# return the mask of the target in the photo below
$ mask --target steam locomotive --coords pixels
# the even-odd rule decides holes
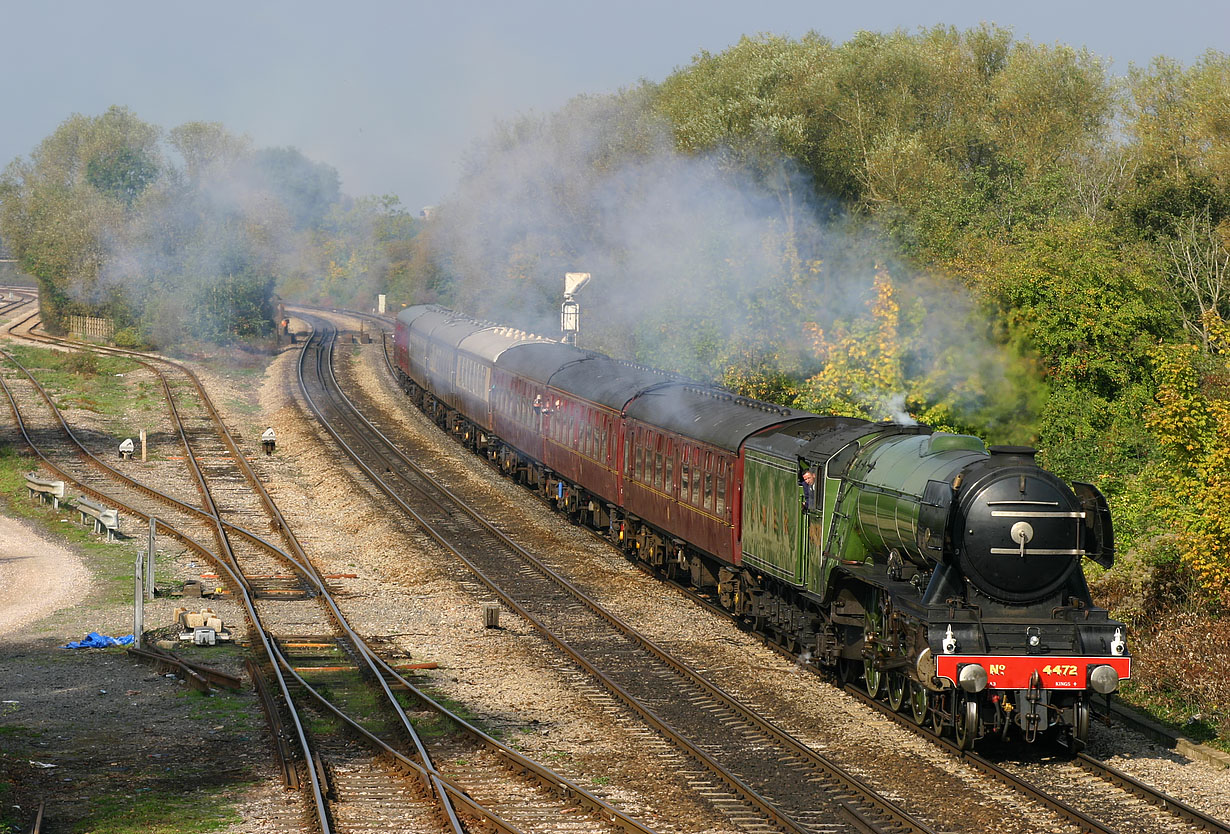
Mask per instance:
[[[1030,448],[991,446],[974,437],[934,431],[928,427],[819,415],[744,398],[712,386],[431,306],[403,310],[396,322],[394,363],[399,384],[426,414],[512,477],[544,494],[573,519],[606,532],[627,554],[712,596],[737,619],[800,655],[841,675],[967,748],[983,737],[1058,738],[1079,749],[1086,742],[1094,693],[1110,696],[1131,673],[1124,625],[1093,604],[1081,565],[1082,557],[1108,567],[1113,563],[1113,532],[1107,502],[1094,485],[1064,482],[1038,466]]]

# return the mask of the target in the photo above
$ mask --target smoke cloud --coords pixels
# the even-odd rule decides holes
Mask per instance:
[[[952,415],[990,426],[1019,421],[1031,395],[1021,387],[1015,359],[985,337],[989,329],[951,283],[918,273],[871,224],[845,215],[831,202],[817,197],[811,183],[789,160],[769,154],[747,155],[728,149],[702,154],[680,154],[667,126],[652,119],[636,91],[612,97],[578,99],[557,114],[505,125],[472,153],[458,194],[439,208],[426,233],[436,263],[453,277],[454,297],[442,299],[478,317],[514,324],[544,335],[558,335],[564,272],[591,272],[594,280],[577,296],[583,313],[579,345],[708,380],[723,380],[733,365],[766,367],[803,382],[824,369],[814,334],[854,331],[876,301],[875,276],[888,274],[901,297],[900,334],[907,347],[898,362],[907,375],[945,393]],[[850,392],[868,417],[909,419],[905,392]]]

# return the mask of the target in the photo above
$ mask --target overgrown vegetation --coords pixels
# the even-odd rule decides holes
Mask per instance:
[[[72,115],[28,157],[12,161],[0,177],[0,237],[24,273],[37,280],[44,325],[53,333],[65,332],[73,315],[111,319],[117,345],[186,351],[198,343],[262,346],[273,341],[278,287],[301,300],[325,300],[370,307],[389,270],[387,254],[414,235],[414,224],[392,198],[349,199],[341,195],[337,171],[290,148],[258,148],[215,123],[192,122],[167,130],[144,122],[125,107],[113,107],[99,116]]]
[[[399,302],[443,301],[483,317],[555,333],[564,271],[591,270],[596,278],[582,294],[582,345],[726,384],[742,393],[819,411],[875,418],[912,418],[1002,442],[1036,444],[1044,464],[1066,478],[1094,482],[1108,495],[1116,520],[1119,567],[1096,576],[1095,592],[1129,622],[1140,659],[1131,693],[1230,729],[1218,680],[1230,677],[1230,662],[1200,635],[1224,634],[1230,586],[1230,189],[1230,56],[1212,51],[1188,67],[1162,57],[1117,79],[1099,57],[1068,46],[1033,44],[992,25],[973,29],[859,34],[841,45],[820,36],[747,38],[720,54],[703,53],[667,78],[604,97],[579,98],[555,114],[505,124],[471,154],[461,188],[414,241],[405,280],[390,284]],[[1211,677],[1190,673],[1199,657],[1210,663]]]
[[[719,54],[702,53],[667,78],[501,125],[469,153],[460,188],[426,223],[411,219],[393,198],[344,198],[332,170],[289,149],[259,149],[215,124],[191,123],[163,132],[120,107],[96,117],[74,116],[0,178],[0,238],[40,286],[44,317],[55,328],[72,312],[101,312],[114,318],[124,342],[182,346],[196,339],[259,342],[269,331],[273,295],[369,307],[379,291],[399,306],[435,301],[551,335],[556,331],[564,271],[591,271],[596,278],[582,294],[582,345],[727,385],[741,393],[821,411],[877,418],[910,417],[998,442],[1037,444],[1044,463],[1064,477],[1096,483],[1115,513],[1119,566],[1096,577],[1095,592],[1129,622],[1142,659],[1188,617],[1220,634],[1230,602],[1230,127],[1230,56],[1212,50],[1188,67],[1163,57],[1116,78],[1100,57],[1060,44],[1036,44],[990,25],[964,31],[942,26],[916,32],[862,32],[843,44],[813,33],[801,38],[749,37]],[[1164,672],[1173,656],[1139,664],[1134,692],[1225,721],[1224,697],[1198,676]]]

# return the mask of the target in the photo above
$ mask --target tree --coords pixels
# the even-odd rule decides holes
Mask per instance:
[[[251,170],[245,173],[252,183],[276,199],[289,214],[295,229],[301,230],[320,227],[329,212],[340,200],[340,179],[336,169],[326,164],[311,161],[295,148],[283,147],[256,150],[251,156],[249,163]]]
[[[252,141],[247,137],[238,137],[232,134],[220,123],[193,121],[173,128],[169,135],[170,144],[180,155],[184,163],[184,171],[190,182],[198,182],[211,170],[232,169],[252,152]]]
[[[66,314],[106,309],[122,320],[126,313],[123,295],[110,282],[100,282],[111,242],[122,237],[128,218],[159,177],[162,165],[158,143],[160,130],[141,121],[125,108],[113,107],[99,117],[72,116],[39,145],[28,160],[14,160],[0,179],[0,228],[24,271],[37,279],[40,287],[40,304],[46,326],[53,332],[61,330]]]
[[[1230,311],[1230,246],[1226,245],[1230,232],[1230,219],[1214,226],[1207,205],[1204,213],[1176,219],[1174,235],[1162,241],[1170,258],[1168,287],[1184,326],[1199,342],[1206,353],[1211,350],[1212,328],[1224,324]]]
[[[1191,345],[1162,345],[1152,352],[1159,383],[1155,404],[1145,412],[1146,423],[1154,433],[1163,452],[1165,463],[1160,478],[1165,488],[1156,494],[1169,538],[1185,565],[1194,573],[1209,599],[1230,608],[1230,466],[1230,328],[1220,319],[1210,315],[1207,328],[1212,356]]]

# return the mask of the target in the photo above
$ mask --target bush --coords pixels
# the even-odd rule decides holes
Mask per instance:
[[[67,355],[63,364],[64,370],[75,375],[89,377],[97,376],[99,372],[99,364],[97,355],[92,352],[84,351],[77,351]]]
[[[143,350],[148,348],[149,346],[141,336],[136,327],[129,326],[118,331],[114,334],[113,341],[116,346],[127,349],[136,349]]]
[[[1216,727],[1222,739],[1230,739],[1230,644],[1226,637],[1227,620],[1203,617],[1195,613],[1178,613],[1160,622],[1157,631],[1133,645],[1133,690],[1180,713],[1195,714],[1188,720]]]

